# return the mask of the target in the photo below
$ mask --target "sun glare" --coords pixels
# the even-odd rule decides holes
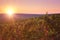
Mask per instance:
[[[10,17],[12,17],[15,12],[16,12],[14,8],[10,7],[9,7],[5,9],[5,13]]]
[[[7,9],[7,12],[6,13],[10,16],[12,16],[14,12],[14,10],[12,9]]]

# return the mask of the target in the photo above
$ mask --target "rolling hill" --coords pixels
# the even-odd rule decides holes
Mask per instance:
[[[50,15],[47,14],[45,15],[44,15],[37,17],[33,17],[21,20],[19,19],[20,20],[15,20],[10,22],[2,23],[0,23],[0,40],[60,40],[60,14],[48,14]]]

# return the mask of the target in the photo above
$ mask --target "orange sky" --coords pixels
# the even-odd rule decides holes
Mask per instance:
[[[54,12],[59,13],[60,11],[60,0],[0,0],[0,13],[4,13],[4,11],[6,8],[10,6],[14,9],[15,7],[16,13],[45,13],[47,11],[50,13],[56,13]]]

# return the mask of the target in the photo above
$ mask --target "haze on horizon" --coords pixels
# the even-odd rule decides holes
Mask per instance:
[[[14,8],[16,8],[16,13],[45,13],[47,11],[51,13],[59,13],[60,11],[60,0],[0,0],[0,13],[4,13],[4,9],[8,7],[7,6],[9,7],[10,6]]]

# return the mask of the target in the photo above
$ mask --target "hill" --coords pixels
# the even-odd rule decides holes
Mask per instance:
[[[0,40],[60,40],[60,14],[51,14],[47,15],[47,14],[39,17],[35,17],[22,20],[16,20],[9,22],[4,23],[0,23]]]

